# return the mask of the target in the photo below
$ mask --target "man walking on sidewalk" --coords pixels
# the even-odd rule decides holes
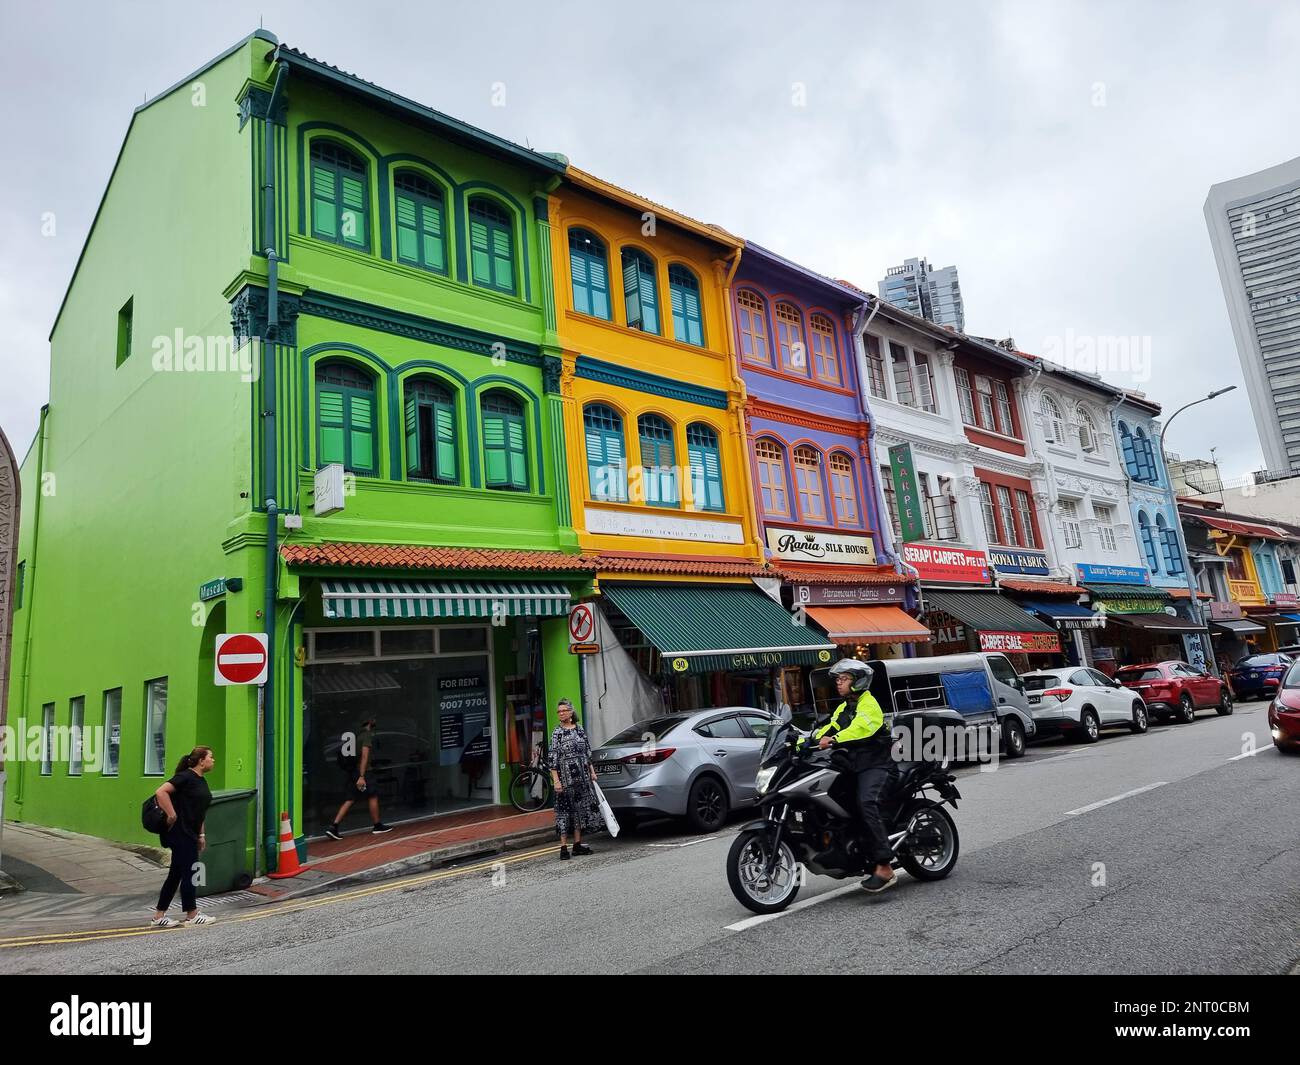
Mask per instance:
[[[337,840],[343,839],[339,825],[355,801],[363,798],[367,800],[372,822],[372,835],[390,832],[392,828],[380,820],[378,795],[368,784],[366,774],[369,769],[374,741],[375,718],[371,717],[363,722],[355,737],[344,736],[344,745],[340,749],[339,762],[345,773],[344,787],[346,796],[340,807],[332,824],[327,827],[325,835]],[[349,755],[345,753],[349,739],[354,742],[357,753]]]

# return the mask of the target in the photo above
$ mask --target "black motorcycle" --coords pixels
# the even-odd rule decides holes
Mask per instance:
[[[839,879],[863,876],[867,871],[867,843],[858,813],[855,774],[840,767],[831,750],[820,751],[805,735],[786,721],[773,724],[762,753],[756,782],[765,819],[746,824],[731,846],[727,859],[728,882],[738,901],[757,914],[771,914],[785,909],[795,900],[807,872]],[[959,854],[959,833],[944,804],[956,807],[960,795],[945,762],[894,763],[894,775],[880,804],[895,862],[919,880],[940,880],[951,874]]]

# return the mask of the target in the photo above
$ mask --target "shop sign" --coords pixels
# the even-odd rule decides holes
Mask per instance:
[[[345,506],[345,495],[346,475],[343,463],[329,463],[315,472],[313,486],[313,506],[314,514],[319,517],[328,516],[342,511]]]
[[[851,536],[810,531],[767,528],[767,545],[774,558],[792,561],[814,561],[858,565],[876,565],[876,557],[873,543],[870,537]]]
[[[1239,603],[1224,601],[1214,601],[1209,604],[1209,615],[1212,620],[1237,620],[1243,618],[1243,611]]]
[[[902,540],[906,542],[924,540],[927,536],[922,497],[917,485],[913,458],[910,443],[901,443],[888,449],[897,512]]]
[[[587,506],[584,511],[587,530],[592,533],[690,541],[737,544],[743,543],[743,531],[738,523],[676,515],[646,513],[635,510],[619,510],[603,509]]]
[[[1061,650],[1059,636],[1055,633],[1030,633],[981,630],[978,634],[981,651],[990,651],[1033,653],[1057,653]]]
[[[1272,597],[1273,605],[1278,606],[1294,607],[1300,604],[1300,597],[1292,593],[1275,593]]]
[[[938,582],[987,584],[989,580],[988,558],[983,551],[942,546],[908,543],[903,545],[903,560],[916,569],[921,579]]]
[[[1165,609],[1164,604],[1157,600],[1144,598],[1108,598],[1094,604],[1094,610],[1100,614],[1114,613],[1119,614],[1137,614],[1156,613]]]
[[[1151,583],[1150,571],[1145,567],[1137,567],[1097,564],[1076,564],[1080,582],[1091,584],[1118,583],[1147,585]]]
[[[989,560],[997,572],[1004,574],[1037,575],[1048,575],[1050,571],[1046,554],[1042,552],[996,548],[990,548],[988,554]]]
[[[932,649],[935,655],[943,654],[966,653],[970,650],[969,639],[966,626],[944,611],[929,611],[918,618],[930,630],[933,636]]]
[[[490,733],[490,703],[486,675],[481,672],[438,677],[439,764],[445,766],[458,764],[463,754],[472,756],[482,749]]]
[[[798,585],[794,587],[794,603],[801,605],[812,606],[884,604],[903,602],[906,588],[900,583],[895,585]]]

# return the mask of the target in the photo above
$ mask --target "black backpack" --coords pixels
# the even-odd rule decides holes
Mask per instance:
[[[167,816],[158,802],[156,795],[151,795],[142,803],[141,818],[142,827],[151,834],[162,835],[167,829]]]

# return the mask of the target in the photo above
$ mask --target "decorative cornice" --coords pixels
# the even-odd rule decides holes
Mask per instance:
[[[302,296],[301,308],[302,313],[446,347],[491,357],[504,355],[507,361],[537,367],[542,367],[543,356],[539,345],[529,343],[366,303],[333,294],[310,290]]]
[[[585,356],[578,356],[575,363],[576,377],[722,410],[728,410],[728,394],[722,391],[695,386],[645,372],[608,363]]]
[[[831,431],[852,437],[858,437],[867,429],[866,422],[825,415],[818,415],[772,402],[750,397],[746,404],[746,409],[750,416],[769,419],[810,429]]]
[[[876,442],[888,446],[905,443],[911,444],[916,451],[926,455],[958,461],[969,457],[966,443],[943,443],[930,439],[889,429],[877,424],[876,431]]]
[[[268,335],[268,296],[266,288],[256,285],[247,285],[236,293],[231,301],[231,328],[237,344],[242,344],[250,338],[257,338],[293,347],[297,345],[296,329],[297,319],[302,310],[300,297],[284,292],[277,293],[278,322],[274,337]]]
[[[543,357],[543,384],[544,392],[548,394],[560,394],[563,375],[563,361],[559,356],[547,355]]]
[[[243,94],[239,99],[239,127],[241,131],[251,118],[267,119],[272,92],[264,87],[249,83],[246,87]],[[270,117],[273,124],[282,126],[286,124],[288,103],[287,96],[282,93],[277,103],[275,111]]]

